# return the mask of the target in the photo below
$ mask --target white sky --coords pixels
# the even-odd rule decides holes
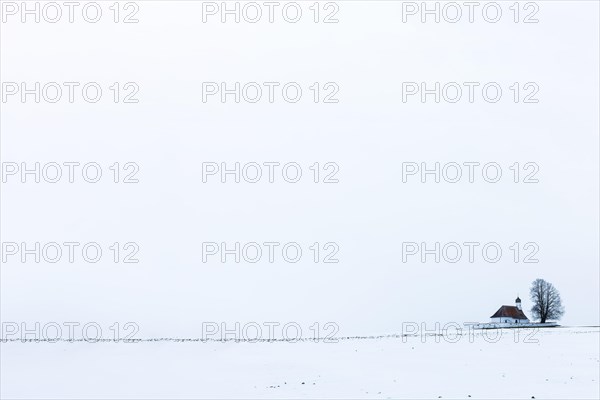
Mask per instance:
[[[97,184],[21,184],[14,180],[2,185],[1,234],[3,242],[96,241],[104,245],[134,241],[140,245],[140,264],[113,264],[108,254],[99,264],[22,264],[13,258],[0,269],[2,321],[136,321],[143,336],[198,336],[202,321],[261,321],[337,322],[343,335],[398,332],[403,321],[485,321],[502,303],[511,305],[518,293],[530,317],[529,284],[536,278],[546,278],[560,290],[566,309],[563,325],[599,325],[599,308],[598,3],[589,1],[539,1],[538,24],[515,24],[507,13],[498,24],[485,23],[476,13],[477,23],[420,23],[416,17],[402,24],[400,2],[340,1],[339,24],[313,24],[308,14],[298,24],[276,23],[202,23],[200,2],[140,1],[139,24],[113,24],[108,16],[98,23],[21,24],[14,18],[1,25],[1,80],[5,82],[96,81],[106,88],[113,82],[137,82],[139,104],[112,104],[107,93],[100,103],[21,104],[15,99],[2,104],[1,157],[3,162],[95,161],[104,166],[132,161],[140,165],[139,185],[111,184],[107,177]],[[299,263],[202,263],[201,242],[300,242],[307,253]],[[201,162],[299,162],[306,176],[300,183],[221,184],[215,179],[202,184]],[[300,103],[202,103],[201,89],[203,82],[299,82],[307,92]],[[506,90],[499,103],[402,103],[401,91],[403,82],[497,82]],[[459,162],[499,162],[505,175],[499,183],[422,184],[416,178],[402,184],[402,162]],[[402,264],[402,242],[469,242],[498,242],[506,253],[500,262],[419,263],[416,257]],[[311,184],[308,167],[315,162],[337,162],[339,184]],[[339,104],[313,104],[307,88],[314,82],[337,82]],[[337,242],[340,264],[314,264],[308,252],[311,243]],[[515,242],[536,242],[540,247],[538,264],[513,263],[508,247]],[[509,165],[535,161],[540,167],[538,184],[511,183]],[[509,85],[535,81],[540,87],[538,104],[513,103]]]

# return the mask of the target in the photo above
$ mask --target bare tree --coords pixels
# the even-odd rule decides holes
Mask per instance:
[[[559,320],[564,313],[564,308],[562,304],[560,295],[557,289],[550,283],[542,279],[537,279],[531,283],[530,296],[533,303],[534,304],[531,310],[532,313],[535,318],[539,318],[541,323],[545,323],[548,319]]]

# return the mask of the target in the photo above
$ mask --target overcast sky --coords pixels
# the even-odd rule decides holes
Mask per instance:
[[[277,12],[275,23],[221,23],[216,15],[203,24],[201,2],[139,2],[138,24],[114,24],[106,2],[102,20],[95,25],[84,21],[30,24],[11,19],[1,25],[1,82],[98,82],[104,90],[101,102],[20,103],[17,95],[1,105],[1,162],[98,162],[104,169],[100,183],[21,183],[13,176],[1,187],[2,242],[99,242],[105,253],[100,263],[22,263],[14,255],[1,268],[1,312],[3,321],[136,321],[142,337],[198,336],[202,321],[337,322],[343,335],[400,332],[402,322],[485,322],[502,304],[513,305],[518,294],[530,318],[529,284],[536,278],[546,278],[560,290],[565,306],[564,325],[599,325],[599,245],[598,6],[597,2],[540,2],[539,23],[514,23],[506,2],[500,22],[487,24],[476,11],[474,23],[422,23],[416,15],[403,24],[401,3],[339,1],[338,23],[314,23],[307,3],[302,3],[303,16],[299,23],[287,23]],[[279,255],[276,262],[220,262],[217,255],[202,263],[202,242],[298,242],[304,253],[299,263],[287,263]],[[221,183],[217,175],[201,181],[204,163],[297,162],[304,172],[298,184],[287,183],[277,174],[275,183]],[[496,163],[502,167],[502,180],[487,183],[476,169],[475,183],[421,182],[418,174],[402,180],[402,163]],[[274,103],[221,102],[217,94],[202,102],[202,82],[279,82]],[[418,254],[402,261],[403,241],[420,243],[479,242],[474,262],[421,261]],[[473,104],[464,97],[456,103],[421,101],[418,94],[402,101],[403,82],[479,83]],[[139,167],[138,184],[113,184],[109,165],[134,161]],[[139,244],[138,264],[114,264],[109,247],[113,242]],[[113,103],[109,85],[134,81],[139,87],[136,104]],[[339,183],[314,183],[310,166],[319,161],[323,180],[327,161],[337,164]],[[339,263],[313,263],[312,243],[321,243],[320,260],[328,253],[323,244],[337,243]],[[332,91],[327,82],[336,83],[338,103],[314,103],[310,86],[319,81],[321,97]],[[281,86],[296,81],[304,91],[300,101],[291,104],[281,99]],[[489,242],[497,242],[504,252],[498,263],[485,262],[480,247]],[[496,104],[484,101],[480,87],[494,81],[504,90]],[[536,163],[538,183],[523,183],[527,162]],[[521,261],[535,247],[537,264]],[[513,83],[520,83],[519,103],[513,102]],[[520,164],[519,184],[514,182],[512,164]],[[520,244],[519,263],[513,261],[515,241]],[[522,100],[537,87],[534,104]]]

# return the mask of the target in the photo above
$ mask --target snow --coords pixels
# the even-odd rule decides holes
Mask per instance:
[[[1,343],[1,398],[378,398],[533,398],[561,398],[596,399],[600,397],[599,376],[600,372],[599,347],[600,331],[598,327],[562,327],[534,330],[522,329],[474,331],[472,336],[422,336],[351,339],[330,343],[305,341],[293,343],[285,342],[258,343],[236,342],[170,342],[166,341],[129,343],[99,342],[22,343],[18,341]]]

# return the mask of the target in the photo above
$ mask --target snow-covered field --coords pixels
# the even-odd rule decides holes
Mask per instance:
[[[530,399],[555,398],[598,399],[600,395],[600,331],[598,327],[544,328],[532,336],[530,330],[477,331],[475,335],[458,337],[422,336],[341,340],[336,343],[297,342],[249,343],[193,342],[87,343],[83,342],[33,343],[9,342],[1,343],[1,398],[324,398],[511,398]]]

